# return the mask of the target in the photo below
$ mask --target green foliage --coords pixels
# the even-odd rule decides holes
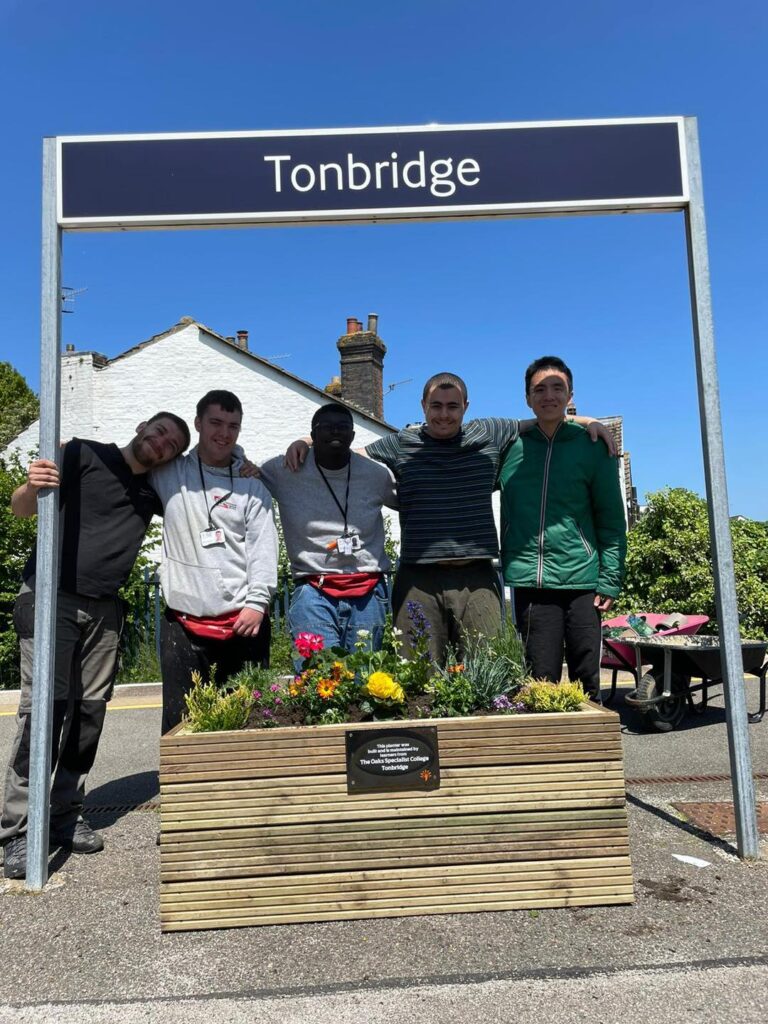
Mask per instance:
[[[465,675],[463,671],[453,671],[449,668],[445,670],[439,670],[433,681],[433,699],[431,713],[433,717],[446,717],[465,716],[471,714],[476,705],[475,692],[472,683]]]
[[[193,686],[185,697],[188,713],[186,719],[186,723],[192,732],[210,732],[242,729],[247,722],[253,700],[251,688],[243,683],[235,687],[221,688],[216,686],[213,672],[209,681],[204,682],[200,673],[192,672]]]
[[[287,675],[292,675],[294,671],[293,659],[294,651],[292,638],[282,622],[280,628],[273,629],[271,636],[270,651],[270,670],[275,670],[278,674]]]
[[[120,660],[117,683],[146,682],[160,679],[160,669],[156,653],[155,626],[155,586],[154,577],[156,564],[149,554],[159,545],[162,527],[157,523],[152,523],[148,530],[136,561],[126,582],[119,593],[124,603],[125,619],[121,642]]]
[[[391,564],[393,572],[399,557],[399,547],[398,542],[393,538],[392,531],[391,520],[386,516],[383,517],[385,541],[384,545],[385,553]]]
[[[708,632],[717,632],[713,573],[707,503],[696,494],[683,488],[668,488],[648,495],[649,510],[629,533],[625,583],[614,613],[635,611],[707,614],[712,621],[707,628]],[[768,639],[768,526],[764,523],[748,520],[731,522],[736,588],[742,633],[745,638]]]
[[[15,454],[5,459],[0,458],[0,689],[11,689],[19,687],[19,653],[17,637],[13,629],[12,616],[13,604],[20,585],[22,570],[34,544],[37,520],[33,517],[23,519],[14,516],[10,509],[10,501],[13,491],[26,480],[26,471]]]
[[[563,682],[558,684],[545,681],[531,681],[518,692],[517,698],[524,706],[526,710],[537,713],[552,712],[577,712],[586,698],[581,684],[576,682]]]
[[[273,502],[273,508],[274,518],[278,540],[278,597],[283,594],[286,588],[290,595],[293,591],[294,587],[291,566],[284,540],[284,533],[280,517],[279,506],[277,502]]]
[[[37,397],[27,384],[23,376],[8,362],[0,362],[0,451],[4,449],[39,416],[39,402]]]

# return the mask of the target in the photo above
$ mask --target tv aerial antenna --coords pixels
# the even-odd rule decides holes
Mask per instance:
[[[74,304],[76,297],[88,291],[87,287],[76,289],[72,287],[62,286],[61,293],[62,313],[73,313],[75,310],[71,308]]]
[[[283,360],[291,358],[292,353],[281,353],[283,354],[270,355],[263,357],[268,361],[273,362],[279,360]]]
[[[387,387],[386,394],[388,394],[398,387],[404,384],[412,382],[414,378],[408,378],[394,383],[388,384]]]

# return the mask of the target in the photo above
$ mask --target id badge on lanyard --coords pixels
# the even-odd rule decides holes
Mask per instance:
[[[213,511],[230,497],[233,491],[233,476],[231,462],[229,467],[230,481],[230,490],[215,501],[209,509],[202,466],[202,462],[198,461],[204,500],[208,517],[208,527],[200,532],[200,544],[204,548],[225,544],[225,532],[223,528],[214,526],[212,518]]]

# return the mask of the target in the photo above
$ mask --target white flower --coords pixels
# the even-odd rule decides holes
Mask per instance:
[[[394,636],[399,636],[403,635],[403,631],[397,627],[393,627],[392,632]]]
[[[370,631],[365,629],[361,629],[357,631],[358,638],[364,639],[370,637]]]

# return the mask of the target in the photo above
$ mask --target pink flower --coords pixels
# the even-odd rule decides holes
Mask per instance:
[[[321,635],[305,632],[298,634],[294,642],[295,647],[302,658],[309,658],[313,652],[324,650],[324,642]]]
[[[262,697],[261,691],[254,689],[252,693],[252,697],[254,700],[258,700]]]
[[[275,683],[271,684],[270,689],[273,693],[277,692],[280,690],[280,686],[278,683]]]

